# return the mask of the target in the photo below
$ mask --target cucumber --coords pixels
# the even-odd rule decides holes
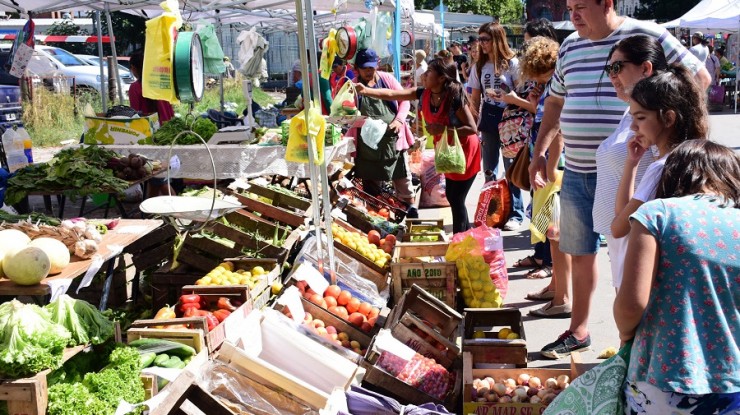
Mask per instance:
[[[158,390],[162,390],[169,382],[167,379],[161,377],[157,377],[157,384]]]
[[[170,356],[166,354],[158,354],[153,362],[154,366],[164,367],[163,364],[167,362],[170,358]]]
[[[186,358],[195,355],[196,353],[195,349],[182,343],[161,339],[142,338],[133,341],[129,343],[129,346],[135,347],[142,351],[149,351],[149,350],[162,352],[182,358]]]
[[[179,357],[175,356],[171,356],[171,357],[160,365],[161,367],[166,368],[181,368],[180,366],[184,364],[184,363]]]
[[[150,353],[144,353],[140,355],[141,362],[141,366],[142,368],[146,368],[152,365],[155,360],[157,356],[155,353],[154,353],[148,352]]]

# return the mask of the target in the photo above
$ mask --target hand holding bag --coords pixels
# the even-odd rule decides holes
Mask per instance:
[[[505,176],[507,180],[518,188],[525,191],[531,190],[531,186],[529,178],[529,172],[528,170],[530,162],[528,141],[518,152],[512,163],[506,171]]]
[[[498,127],[502,149],[502,155],[507,158],[514,158],[522,147],[526,146],[530,137],[534,119],[533,115],[528,111],[518,107],[510,105],[505,109]]]

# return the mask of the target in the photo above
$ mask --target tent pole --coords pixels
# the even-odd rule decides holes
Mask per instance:
[[[94,15],[96,28],[98,36],[97,39],[98,50],[98,54],[100,58],[100,63],[99,67],[100,71],[100,83],[101,87],[100,91],[102,103],[102,107],[103,113],[107,113],[107,103],[106,83],[102,81],[105,79],[105,76],[103,64],[102,27],[101,15],[100,11],[95,11]]]
[[[396,79],[400,82],[401,80],[401,64],[400,66],[401,54],[400,36],[401,26],[401,4],[400,0],[396,0],[395,5],[393,28],[392,43],[394,51],[394,60],[393,65]]]
[[[444,14],[445,16],[444,7],[444,0],[440,0],[440,24],[441,22],[442,31],[441,50],[447,49],[446,48],[446,42],[444,34]]]
[[[105,10],[107,19],[107,23],[110,40],[112,54],[114,62],[113,68],[109,68],[108,72],[110,77],[113,73],[117,84],[117,90],[120,104],[123,105],[124,101],[122,87],[118,69],[117,52],[115,43],[110,11],[110,6],[107,1],[105,4]]]

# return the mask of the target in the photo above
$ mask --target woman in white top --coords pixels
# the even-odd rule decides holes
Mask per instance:
[[[628,154],[619,188],[615,210],[616,216],[611,225],[612,235],[617,238],[626,236],[630,230],[629,218],[643,203],[655,199],[657,185],[660,179],[666,159],[672,149],[688,139],[706,139],[708,135],[708,116],[704,99],[704,92],[696,82],[691,72],[684,65],[674,64],[667,69],[637,83],[631,93],[629,111],[633,118],[631,129],[636,133],[627,143]],[[637,189],[633,192],[638,163],[651,145],[658,148],[657,160],[650,164]]]
[[[596,152],[597,180],[593,211],[594,231],[606,236],[611,265],[612,285],[618,289],[621,283],[622,271],[626,250],[627,238],[617,238],[612,235],[611,224],[615,216],[616,197],[626,160],[628,156],[627,141],[634,135],[630,128],[632,117],[627,108],[617,129],[601,143]],[[637,35],[622,40],[613,46],[604,71],[614,86],[618,97],[628,103],[632,89],[639,81],[659,71],[667,69],[668,65],[663,48],[656,38],[643,35]],[[652,159],[651,154],[645,153],[639,163],[634,182],[639,183]]]

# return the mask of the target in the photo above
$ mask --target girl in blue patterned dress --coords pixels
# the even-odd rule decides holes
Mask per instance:
[[[625,414],[737,414],[740,410],[740,281],[740,157],[729,148],[707,140],[688,140],[676,147],[667,158],[655,199],[644,204],[631,216],[631,228],[622,284],[615,301],[614,313],[622,342],[634,338],[624,390],[626,401]]]

